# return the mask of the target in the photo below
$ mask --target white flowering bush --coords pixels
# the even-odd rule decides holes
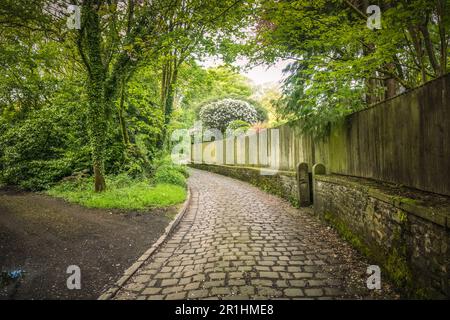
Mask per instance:
[[[203,105],[199,113],[199,117],[205,127],[218,129],[224,132],[230,123],[237,120],[240,120],[250,124],[258,123],[258,114],[254,106],[245,101],[233,99],[224,99]]]

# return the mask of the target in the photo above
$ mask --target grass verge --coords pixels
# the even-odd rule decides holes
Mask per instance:
[[[93,192],[93,183],[92,179],[82,179],[75,181],[63,181],[45,192],[52,196],[62,198],[70,202],[75,203],[92,208],[99,208],[137,210],[143,210],[149,208],[158,208],[165,207],[181,203],[186,199],[186,189],[181,186],[169,184],[161,184],[151,185],[149,180],[134,180],[126,176],[121,175],[107,178],[107,191],[100,193]]]

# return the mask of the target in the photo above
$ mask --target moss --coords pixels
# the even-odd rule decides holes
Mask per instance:
[[[290,197],[289,195],[288,200],[291,204],[293,206],[296,208],[300,208],[300,204],[298,199],[291,196]]]
[[[384,267],[390,278],[397,287],[411,291],[412,283],[412,275],[406,259],[406,247],[402,246],[399,248],[401,249],[393,248],[387,257],[385,262]]]
[[[418,206],[422,204],[423,203],[419,200],[409,198],[405,197],[395,196],[394,198],[393,196],[394,203],[399,204],[405,204],[409,205]]]
[[[427,298],[431,297],[430,293],[425,289],[416,287],[413,282],[412,273],[407,260],[407,251],[406,244],[402,243],[402,239],[400,231],[395,231],[392,250],[390,250],[386,255],[382,252],[386,252],[380,248],[370,247],[358,236],[348,228],[346,224],[329,212],[324,213],[324,219],[336,229],[338,233],[356,249],[369,259],[378,263],[387,276],[398,289],[408,297],[415,298]]]
[[[408,216],[404,211],[400,211],[398,214],[399,222],[402,223],[402,224],[407,222],[408,218]]]
[[[405,228],[399,228],[394,231],[392,243],[392,247],[387,256],[385,260],[381,260],[386,271],[390,278],[396,286],[400,288],[404,291],[409,295],[414,291],[412,280],[412,273],[409,266],[407,259],[407,248],[402,236],[402,230]],[[407,215],[403,212],[399,212],[399,220],[403,225],[407,220]]]
[[[420,204],[420,201],[413,199],[409,198],[405,198],[403,197],[398,199],[400,200],[398,201],[405,203],[416,205]]]
[[[371,251],[358,236],[357,236],[340,220],[336,218],[330,213],[326,212],[324,215],[324,219],[335,228],[342,237],[347,241],[355,248],[367,257],[371,257]]]

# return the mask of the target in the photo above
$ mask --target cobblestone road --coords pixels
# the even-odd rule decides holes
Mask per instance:
[[[192,170],[189,180],[192,196],[190,208],[171,237],[138,271],[122,288],[116,295],[114,299],[214,299],[333,298],[377,298],[379,294],[365,289],[367,263],[329,228],[323,225],[305,209],[297,210],[280,198],[270,195],[246,183],[222,176],[198,170]]]

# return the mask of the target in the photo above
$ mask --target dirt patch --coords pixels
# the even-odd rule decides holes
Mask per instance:
[[[2,275],[0,279],[0,299],[95,299],[107,288],[114,284],[127,268],[137,260],[162,234],[165,228],[177,211],[177,207],[150,210],[143,212],[128,212],[116,210],[89,209],[41,194],[0,189],[0,271]],[[67,290],[66,281],[69,276],[66,272],[69,265],[78,265],[81,270],[81,290]],[[6,273],[15,270],[22,270],[15,274],[17,278],[12,280]]]

